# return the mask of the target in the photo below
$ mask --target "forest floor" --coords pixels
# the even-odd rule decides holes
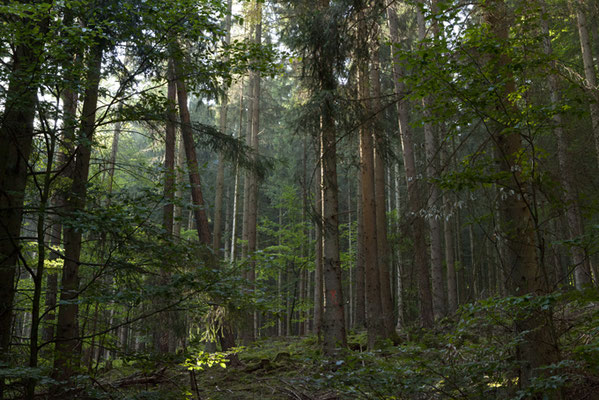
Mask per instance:
[[[435,334],[424,334],[414,342],[403,336],[401,345],[389,344],[380,350],[370,352],[361,347],[365,334],[350,336],[352,350],[347,350],[335,359],[324,359],[315,337],[268,338],[260,340],[246,348],[241,348],[238,354],[241,365],[223,367],[219,360],[207,364],[205,352],[195,371],[188,368],[195,363],[153,362],[144,367],[137,363],[125,368],[114,366],[119,376],[113,376],[112,384],[105,386],[97,398],[141,400],[337,400],[353,399],[416,400],[447,399],[551,399],[544,396],[561,387],[561,397],[576,400],[599,400],[599,370],[587,364],[582,370],[571,360],[563,360],[558,368],[524,390],[518,388],[513,361],[497,346],[472,336],[469,343],[440,343],[435,340],[446,336]],[[594,353],[592,364],[599,363]]]
[[[238,366],[227,365],[224,369],[218,361],[209,366],[203,361],[202,366],[193,370],[187,365],[168,363],[159,363],[153,368],[143,367],[138,363],[134,363],[127,368],[114,365],[119,372],[118,377],[113,375],[111,384],[105,386],[105,390],[110,390],[115,398],[148,399],[230,400],[249,400],[253,399],[268,400],[284,399],[307,400],[329,400],[354,398],[344,396],[336,390],[326,387],[322,381],[327,379],[324,375],[327,366],[322,364],[323,360],[316,339],[312,337],[302,338],[292,337],[260,340],[251,346],[240,350],[238,356],[240,361]],[[112,388],[119,392],[116,396]],[[125,370],[130,373],[124,375]]]
[[[230,354],[204,352],[204,345],[189,346],[185,352],[170,357],[150,355],[113,360],[111,367],[101,367],[87,383],[83,399],[142,400],[314,400],[377,399],[385,400],[506,399],[546,399],[599,400],[599,292],[593,290],[586,293],[573,292],[552,297],[489,299],[463,306],[455,316],[441,321],[431,330],[406,327],[394,343],[384,341],[377,350],[366,350],[366,332],[351,333],[348,337],[349,346],[333,358],[324,357],[316,336],[276,338],[263,338],[249,346],[236,349],[239,365],[227,361],[232,359]],[[514,329],[514,316],[530,315],[546,303],[551,305],[552,315],[551,326],[557,336],[559,349],[552,364],[542,367],[525,386],[519,377],[524,364],[518,356],[523,344],[523,333]]]

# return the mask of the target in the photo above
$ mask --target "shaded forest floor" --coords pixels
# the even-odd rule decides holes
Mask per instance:
[[[106,384],[98,387],[108,398],[154,399],[247,400],[253,399],[272,400],[276,399],[329,400],[351,398],[345,396],[339,391],[322,384],[328,363],[322,358],[316,338],[312,336],[305,338],[294,337],[284,338],[269,338],[260,340],[249,347],[240,349],[238,354],[241,365],[223,367],[218,361],[209,366],[205,361],[195,371],[180,363],[148,360],[144,363],[134,362],[124,365],[120,363],[113,364],[113,370],[104,377]]]
[[[348,339],[349,347],[333,358],[323,357],[317,337],[264,338],[247,347],[237,349],[240,366],[226,365],[227,354],[205,352],[200,344],[172,357],[136,354],[127,359],[114,359],[109,369],[105,364],[95,374],[80,381],[78,399],[179,400],[248,400],[253,399],[332,400],[359,399],[412,400],[445,399],[557,399],[588,400],[599,399],[599,291],[593,289],[586,292],[571,292],[546,296],[487,299],[463,306],[455,317],[438,322],[433,330],[405,328],[394,343],[384,341],[376,351],[366,351],[367,335],[363,332],[352,333]],[[525,388],[520,385],[519,374],[523,362],[517,357],[526,333],[516,331],[514,321],[540,311],[547,314],[558,341],[559,353],[554,363],[543,368]],[[558,398],[545,395],[559,393]]]

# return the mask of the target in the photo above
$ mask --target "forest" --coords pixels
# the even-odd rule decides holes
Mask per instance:
[[[599,1],[584,0],[4,0],[0,12],[0,400],[32,399],[205,400],[480,399],[599,400]]]

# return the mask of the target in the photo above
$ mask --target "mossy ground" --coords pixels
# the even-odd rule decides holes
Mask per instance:
[[[322,372],[321,356],[318,344],[314,337],[304,338],[266,339],[258,341],[238,354],[243,366],[222,368],[218,366],[196,372],[198,387],[202,399],[221,400],[242,400],[259,399],[263,400],[288,399],[301,399],[330,400],[343,398],[333,390],[320,387],[314,384],[314,378],[319,376]]]

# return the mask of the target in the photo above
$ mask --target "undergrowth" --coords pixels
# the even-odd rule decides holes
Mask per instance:
[[[187,399],[214,400],[285,399],[318,400],[349,399],[465,399],[546,399],[559,398],[580,400],[597,398],[599,390],[599,295],[595,289],[582,292],[569,292],[540,297],[531,296],[487,299],[463,306],[456,315],[439,322],[433,330],[427,331],[413,327],[404,329],[400,334],[400,344],[382,343],[379,349],[366,351],[367,338],[364,332],[352,332],[347,339],[351,349],[341,349],[337,357],[329,358],[323,357],[318,339],[314,336],[299,338],[262,338],[250,346],[236,349],[241,365],[233,367],[226,362],[231,353],[207,353],[200,344],[189,347],[187,351],[169,359],[151,356],[112,360],[112,370],[104,370],[95,376],[79,376],[85,389],[78,398],[101,399]],[[554,331],[560,358],[553,364],[544,366],[526,388],[521,385],[519,374],[522,363],[518,356],[518,348],[523,345],[523,333],[514,328],[516,320],[537,312],[548,313]],[[152,371],[164,371],[157,381],[142,379],[144,384],[119,387],[115,382],[152,375]]]

